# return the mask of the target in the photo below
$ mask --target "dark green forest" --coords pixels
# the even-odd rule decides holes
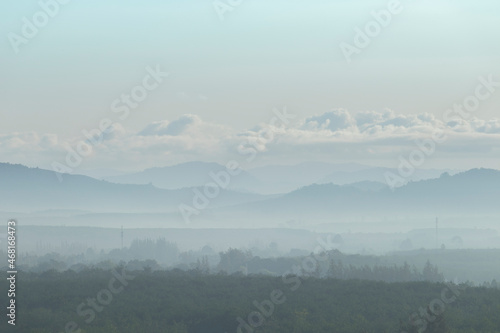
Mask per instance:
[[[381,282],[356,279],[318,278],[308,275],[267,276],[219,273],[207,274],[200,269],[188,270],[154,271],[147,267],[143,270],[129,271],[120,266],[110,270],[87,268],[77,273],[71,270],[59,272],[53,270],[41,273],[25,272],[19,274],[17,284],[17,323],[15,331],[26,333],[71,332],[90,333],[154,333],[158,332],[197,333],[254,332],[295,333],[343,332],[347,333],[422,332],[492,333],[500,331],[500,290],[482,287],[470,287],[440,282]],[[7,283],[4,279],[0,284],[1,290],[7,290]],[[0,331],[6,331],[6,325],[3,321]]]

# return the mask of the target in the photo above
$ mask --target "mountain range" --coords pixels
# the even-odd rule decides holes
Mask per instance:
[[[0,163],[0,211],[10,211],[27,212],[39,210],[80,210],[96,212],[125,212],[129,213],[146,212],[168,212],[177,211],[180,204],[192,201],[196,191],[203,191],[203,188],[185,188],[174,190],[161,189],[150,184],[143,185],[133,184],[117,184],[80,175],[62,174],[58,178],[55,172],[37,168],[29,168],[25,166],[4,163]],[[228,190],[220,189],[220,194],[210,202],[212,207],[216,207],[260,200],[266,197],[258,194],[237,192]]]
[[[348,219],[377,219],[394,216],[500,216],[500,207],[497,203],[500,196],[500,171],[491,169],[473,169],[453,175],[445,172],[436,178],[410,182],[398,188],[391,189],[383,183],[370,180],[368,170],[360,166],[351,166],[358,176],[364,173],[367,177],[351,184],[309,184],[285,193],[266,195],[251,192],[242,184],[261,183],[257,176],[267,180],[275,173],[279,173],[284,167],[277,166],[242,172],[231,181],[235,188],[242,185],[242,190],[205,187],[211,179],[206,172],[221,172],[221,165],[199,162],[167,168],[152,169],[126,176],[135,182],[130,184],[116,183],[80,175],[61,174],[62,183],[53,171],[0,162],[0,211],[6,212],[63,211],[89,212],[103,214],[118,213],[141,214],[168,213],[172,221],[181,221],[180,204],[197,210],[196,219],[213,221],[222,220],[235,224],[253,223],[263,225],[270,225],[287,220],[302,219],[322,221],[342,221]],[[306,166],[294,166],[301,183],[315,178],[311,175],[300,174]],[[277,182],[289,180],[293,174],[281,174]],[[149,180],[146,176],[157,177],[163,181],[140,184]],[[164,189],[159,186],[173,186],[189,186],[175,189]],[[337,172],[347,172],[339,166]],[[315,176],[324,177],[318,170]]]
[[[397,169],[374,167],[354,163],[336,164],[317,162],[306,162],[295,165],[270,165],[241,171],[239,175],[232,177],[228,189],[244,192],[252,192],[264,195],[286,193],[314,183],[322,184],[331,183],[343,185],[367,181],[385,183],[385,172],[391,172],[397,174]],[[211,174],[216,174],[225,170],[225,166],[216,163],[196,162],[189,162],[172,166],[147,169],[139,172],[102,178],[110,182],[125,184],[151,184],[159,188],[168,189],[178,189],[188,187],[202,186],[213,181]],[[408,180],[413,181],[436,178],[445,172],[457,173],[453,170],[447,170],[431,169],[429,170],[417,170]]]

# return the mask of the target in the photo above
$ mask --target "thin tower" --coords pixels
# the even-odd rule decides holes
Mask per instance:
[[[123,226],[121,226],[121,249],[123,249]]]
[[[436,226],[436,249],[439,249],[438,242],[438,219],[436,216],[436,222],[435,220]]]

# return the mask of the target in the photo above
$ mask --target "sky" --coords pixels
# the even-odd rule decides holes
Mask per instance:
[[[242,160],[247,168],[268,164],[291,164],[310,160],[336,163],[353,162],[394,167],[417,150],[426,153],[422,168],[447,168],[498,167],[500,142],[500,45],[500,3],[495,0],[404,0],[398,1],[327,0],[177,1],[144,0],[74,1],[25,1],[5,0],[0,15],[0,161],[50,168],[56,163],[72,170],[103,168],[134,170],[198,160],[223,163],[233,159]],[[85,135],[109,121],[113,123],[105,135],[94,137],[94,144]],[[474,106],[471,112],[446,111],[467,102]],[[143,92],[140,101],[125,103],[122,96]],[[291,116],[284,122],[275,114],[284,110]],[[69,164],[67,158],[72,150],[80,154]],[[438,142],[432,138],[437,132],[446,138]],[[346,56],[346,48],[357,51]],[[88,145],[84,155],[82,140]]]

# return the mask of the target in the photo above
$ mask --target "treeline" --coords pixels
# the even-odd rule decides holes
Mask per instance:
[[[420,271],[415,266],[411,266],[406,262],[402,265],[383,265],[377,257],[353,255],[345,255],[337,250],[328,251],[319,255],[311,254],[309,256],[292,258],[262,258],[252,256],[251,252],[234,249],[230,249],[220,253],[220,261],[215,270],[230,273],[240,272],[244,274],[257,274],[280,275],[291,273],[301,276],[306,275],[318,278],[355,279],[394,282],[422,281],[439,282],[444,281],[444,276],[439,272],[438,267],[428,261]],[[305,267],[303,261],[311,258],[312,267]]]
[[[432,265],[428,260],[421,272],[415,266],[411,267],[406,263],[402,266],[381,266],[375,265],[373,268],[367,265],[360,267],[356,267],[351,265],[347,266],[343,265],[341,261],[331,260],[329,269],[327,273],[327,277],[342,279],[346,280],[349,279],[374,280],[376,281],[395,282],[424,281],[435,282],[444,282],[444,277],[439,271],[437,266]]]
[[[90,248],[79,254],[66,255],[58,253],[50,253],[40,256],[35,254],[18,256],[18,268],[23,271],[42,272],[50,270],[62,271],[71,270],[78,272],[88,268],[107,269],[121,263],[127,263],[131,269],[138,270],[148,269],[153,271],[177,268],[185,271],[194,269],[207,274],[223,272],[230,274],[238,272],[245,275],[250,274],[260,274],[278,276],[290,273],[301,275],[307,274],[319,278],[356,279],[392,282],[427,281],[440,282],[462,276],[458,271],[467,272],[467,267],[460,268],[460,262],[455,259],[455,272],[446,276],[442,273],[442,267],[423,261],[424,255],[418,255],[418,260],[408,255],[411,265],[405,261],[401,260],[397,264],[388,260],[389,256],[377,256],[344,254],[337,250],[328,251],[320,254],[306,253],[299,254],[295,251],[287,256],[268,258],[254,255],[251,250],[231,249],[217,253],[208,245],[198,250],[180,251],[176,244],[161,238],[154,240],[148,239],[140,240],[136,238],[129,247],[98,252]],[[484,277],[490,281],[480,281],[479,285],[498,289],[499,285],[490,273]],[[313,269],[306,272],[302,263],[304,259],[317,257],[321,256],[323,260],[316,260]],[[0,260],[7,264],[6,253],[0,250]],[[440,260],[440,265],[447,265],[441,257],[434,255],[432,260]],[[467,279],[466,284],[473,286]]]
[[[104,250],[97,251],[92,248],[88,248],[80,253],[74,254],[68,254],[55,252],[39,255],[35,253],[27,254],[20,254],[18,257],[18,266],[25,271],[31,271],[39,273],[50,270],[64,271],[69,269],[77,272],[90,266],[105,269],[121,262],[138,261],[144,261],[148,260],[152,269],[162,269],[175,267],[187,270],[193,268],[198,258],[206,257],[210,257],[211,265],[216,265],[219,257],[217,253],[208,246],[204,247],[198,251],[180,251],[177,244],[167,241],[163,238],[153,239],[135,239],[130,246],[118,249]],[[7,254],[0,249],[0,260],[6,263]]]
[[[18,275],[17,290],[17,331],[25,333],[73,332],[86,333],[221,333],[225,332],[300,333],[384,333],[417,332],[425,326],[426,332],[441,333],[491,333],[500,332],[500,291],[483,288],[475,288],[441,283],[419,282],[391,283],[355,280],[319,279],[309,276],[289,275],[282,277],[234,274],[205,274],[197,270],[183,271],[177,269],[169,271],[128,271],[122,266],[113,270],[85,269],[78,273],[73,271],[34,273],[25,272]],[[0,289],[7,290],[7,280],[0,280]],[[4,321],[0,325],[0,331],[10,332]]]

